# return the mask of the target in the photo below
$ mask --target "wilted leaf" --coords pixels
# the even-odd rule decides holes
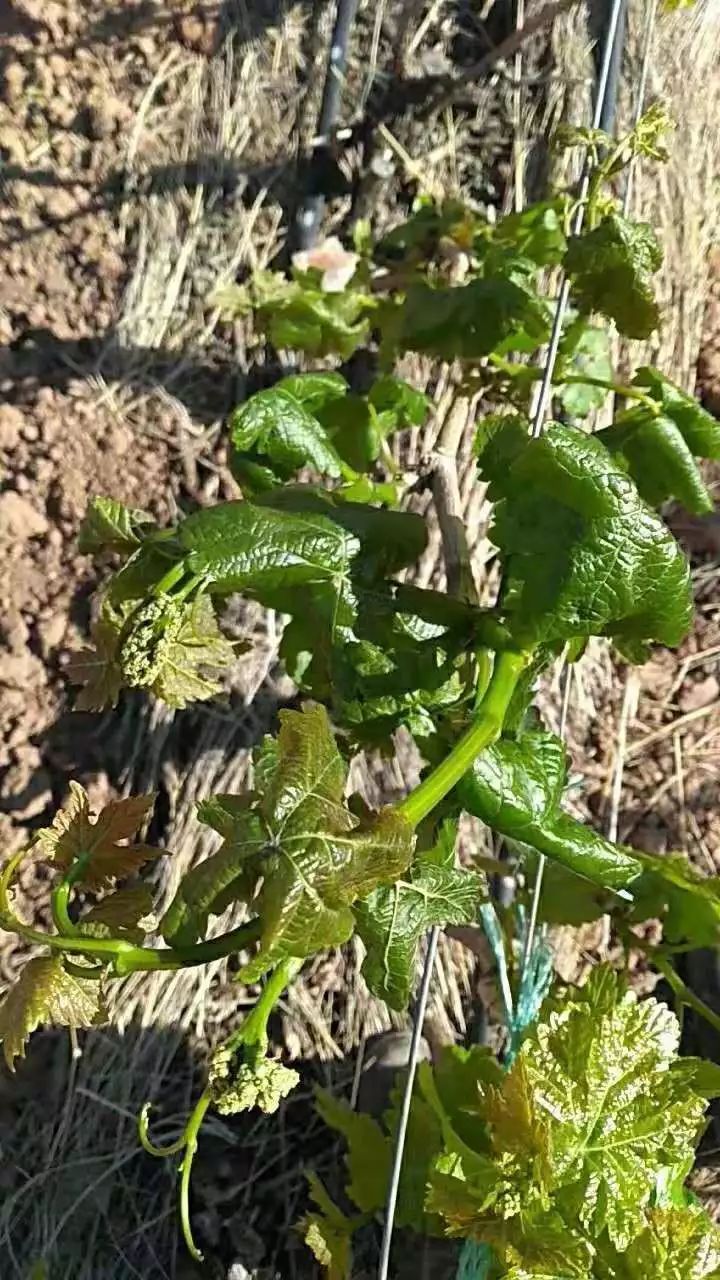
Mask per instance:
[[[139,843],[119,844],[135,834],[152,808],[155,798],[153,794],[109,802],[92,821],[87,793],[77,782],[70,782],[71,797],[67,806],[56,814],[51,826],[39,829],[35,836],[42,853],[64,872],[81,858],[84,862],[83,872],[77,882],[90,888],[98,888],[132,873],[145,863],[162,855],[163,850]]]
[[[37,956],[28,962],[0,1005],[0,1032],[5,1060],[9,1068],[13,1071],[15,1058],[25,1056],[25,1045],[32,1032],[40,1025],[47,1024],[77,1028],[91,1026],[101,1017],[101,1009],[99,985],[96,981],[84,982],[65,972],[61,956]]]
[[[316,1207],[316,1211],[311,1211],[304,1216],[298,1225],[306,1244],[312,1252],[316,1260],[327,1272],[327,1280],[350,1280],[352,1265],[351,1240],[357,1222],[343,1213],[331,1199],[317,1176],[311,1171],[307,1176],[311,1198]]]
[[[106,600],[97,619],[91,626],[92,646],[72,654],[67,669],[68,677],[73,684],[82,686],[75,700],[75,709],[85,711],[97,711],[116,706],[123,686],[123,674],[117,658],[123,621],[122,615],[111,607]]]

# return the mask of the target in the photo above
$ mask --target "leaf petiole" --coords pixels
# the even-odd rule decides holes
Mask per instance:
[[[574,385],[582,385],[599,387],[620,397],[641,403],[655,416],[662,414],[662,406],[656,399],[636,387],[582,373],[564,375],[553,379],[553,386]],[[514,364],[499,356],[492,354],[488,357],[488,363],[500,372],[515,378],[523,378],[527,381],[539,381],[543,375],[542,370],[523,364]]]
[[[173,588],[183,579],[187,571],[184,560],[172,566],[160,580],[155,585],[152,590],[153,596],[157,597],[171,592]]]
[[[470,727],[447,756],[396,809],[415,828],[448,794],[472,765],[476,757],[500,736],[509,705],[521,674],[531,660],[532,652],[507,651],[497,655],[493,672],[484,698]]]

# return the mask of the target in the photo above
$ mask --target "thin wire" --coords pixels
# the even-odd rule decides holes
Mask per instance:
[[[562,335],[562,331],[570,293],[569,280],[564,276],[557,302],[540,391],[535,409],[531,434],[534,439],[542,435],[546,415],[551,395],[552,381]],[[592,127],[599,128],[601,121],[612,61],[614,45],[625,0],[614,0],[604,44],[602,65],[597,85]],[[578,204],[571,228],[573,234],[577,235],[582,229],[585,213],[585,201],[589,191],[591,177],[590,150],[586,154],[578,197]]]
[[[534,883],[530,914],[523,949],[523,968],[527,967],[530,961],[537,927],[538,915],[546,863],[546,856],[541,854],[538,861],[536,876]],[[559,738],[564,739],[568,716],[570,696],[574,673],[572,665],[567,664],[563,658],[563,668],[561,676],[563,682],[561,708],[558,732]]]
[[[410,1046],[407,1077],[404,1088],[401,1111],[398,1123],[390,1181],[386,1205],[385,1218],[378,1275],[378,1280],[387,1280],[395,1216],[408,1122],[409,1118],[420,1044],[432,977],[440,930],[438,926],[434,926],[429,932],[421,986],[415,1014],[412,1038]]]

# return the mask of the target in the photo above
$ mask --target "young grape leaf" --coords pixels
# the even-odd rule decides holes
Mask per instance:
[[[659,517],[643,502],[632,481],[597,439],[569,426],[552,425],[541,439],[521,439],[519,418],[492,420],[493,431],[481,439],[480,467],[491,483],[490,496],[496,503],[492,536],[508,563],[507,584],[503,602],[513,634],[523,649],[543,642],[565,641],[572,636],[609,635],[625,650],[636,651],[651,639],[670,645],[678,644],[687,632],[693,611],[688,565],[683,552]]]
[[[235,659],[235,647],[221,634],[209,596],[200,593],[190,600],[176,600],[171,596],[163,596],[149,601],[132,615],[125,625],[118,652],[118,662],[122,672],[124,683],[132,687],[146,687],[170,706],[183,709],[189,702],[203,700],[214,696],[221,688],[220,683],[206,674],[208,669],[226,669]]]
[[[392,1144],[378,1123],[371,1116],[355,1110],[347,1103],[326,1090],[315,1088],[315,1106],[323,1121],[331,1128],[343,1136],[348,1148],[345,1161],[349,1176],[346,1190],[355,1205],[364,1212],[374,1212],[384,1207],[392,1159]]]
[[[404,380],[391,375],[385,375],[376,380],[371,387],[367,399],[377,412],[385,429],[385,436],[392,431],[413,426],[421,426],[425,421],[431,406],[430,398]]]
[[[622,460],[633,479],[642,498],[653,507],[658,507],[673,497],[694,514],[707,514],[713,510],[713,500],[703,480],[698,466],[680,429],[670,417],[654,414],[643,405],[618,415],[612,425],[596,434],[613,456]]]
[[[109,601],[104,600],[98,617],[90,626],[92,645],[73,654],[67,668],[68,677],[72,684],[81,686],[75,701],[75,709],[83,711],[97,711],[116,706],[124,683],[123,673],[118,660],[120,636],[124,620],[123,613],[113,608]]]
[[[226,842],[219,852],[190,872],[185,878],[161,925],[164,936],[171,944],[185,944],[202,935],[215,898],[226,891],[236,876],[245,902],[251,877],[262,884],[251,904],[262,925],[260,952],[243,968],[243,981],[255,981],[270,967],[288,956],[303,957],[346,941],[355,926],[351,904],[382,884],[394,881],[409,864],[414,840],[410,827],[394,810],[386,810],[361,823],[349,810],[343,800],[347,769],[334,741],[326,710],[311,704],[301,712],[281,711],[274,769],[265,768],[264,793],[251,810],[238,807],[233,815],[225,803]]]
[[[317,1175],[311,1172],[306,1175],[308,1180],[310,1196],[316,1208],[305,1214],[297,1226],[319,1265],[327,1271],[327,1280],[350,1280],[352,1272],[352,1235],[359,1221],[344,1214],[332,1200]]]
[[[276,384],[276,388],[290,395],[307,409],[314,416],[328,404],[343,397],[347,393],[348,384],[341,374],[333,371],[319,371],[307,373],[291,375],[282,379]]]
[[[418,854],[407,876],[388,887],[379,888],[355,906],[356,928],[367,950],[362,970],[370,991],[396,1010],[405,1010],[414,984],[418,943],[432,925],[462,924],[475,921],[481,894],[481,882],[475,874],[455,868],[453,845],[449,857],[442,863],[435,860],[435,850]]]
[[[398,351],[415,351],[450,360],[459,359],[475,360],[487,355],[516,334],[529,334],[537,344],[545,340],[549,330],[547,305],[532,288],[506,276],[498,276],[473,280],[470,284],[453,287],[432,286],[424,283],[412,284],[408,289],[403,303],[387,320],[387,342]]]
[[[61,871],[67,871],[79,860],[83,860],[83,870],[76,882],[94,890],[133,873],[146,862],[161,857],[164,851],[141,843],[119,844],[134,835],[153,807],[155,796],[151,794],[108,802],[93,822],[86,791],[78,782],[70,781],[70,802],[55,815],[51,826],[39,829],[36,833],[35,840],[43,854]]]
[[[537,1025],[525,1038],[518,1056],[499,1084],[479,1083],[479,1111],[488,1126],[493,1158],[463,1164],[455,1177],[435,1175],[428,1206],[443,1215],[451,1232],[490,1241],[504,1262],[534,1275],[542,1261],[535,1247],[550,1224],[559,1244],[567,1231],[566,1256],[555,1272],[545,1259],[546,1274],[593,1276],[587,1246],[606,1234],[620,1253],[644,1232],[661,1170],[691,1165],[694,1145],[707,1103],[694,1081],[694,1067],[677,1057],[679,1026],[672,1012],[654,999],[639,1001],[609,966],[598,966],[582,989],[565,992],[544,1007]]]
[[[319,515],[334,523],[348,535],[357,539],[357,549],[352,558],[352,575],[372,580],[393,573],[414,563],[425,549],[427,542],[427,528],[424,520],[416,513],[405,511],[393,511],[340,499],[336,495],[309,485],[286,485],[271,495],[266,495],[258,501],[261,506],[286,513],[287,520],[293,512],[298,515]],[[308,599],[307,593],[303,593],[303,601]]]
[[[491,232],[491,242],[504,246],[540,266],[556,265],[561,262],[567,243],[563,225],[563,200],[536,202],[520,212],[511,213],[500,219]]]
[[[392,418],[385,421],[367,397],[351,394],[342,399],[330,402],[319,414],[328,436],[338,453],[347,465],[357,472],[366,472],[379,457],[383,442],[394,428]]]
[[[663,924],[663,937],[670,945],[691,942],[698,947],[714,947],[720,942],[720,876],[702,876],[683,853],[671,853],[655,855],[642,852],[637,854],[643,868],[643,874],[633,888],[633,907],[632,918],[637,921],[660,917]]]
[[[83,554],[94,554],[100,551],[112,551],[124,553],[134,552],[142,542],[150,527],[154,527],[154,520],[147,512],[131,508],[112,498],[96,497],[91,500],[80,528],[78,538],[78,549]]]
[[[660,317],[650,278],[662,264],[662,253],[654,231],[649,224],[633,222],[614,212],[604,218],[597,227],[570,238],[564,261],[577,305],[585,312],[598,312],[614,320],[621,334],[634,338],[648,338],[659,323]]]
[[[42,1024],[79,1028],[92,1026],[103,1017],[98,982],[84,982],[67,973],[59,955],[40,955],[28,961],[15,983],[9,988],[0,1005],[0,1037],[7,1066],[13,1071],[16,1057],[25,1057],[25,1045],[32,1032]]]
[[[632,384],[646,390],[661,405],[665,416],[672,419],[682,434],[692,454],[696,457],[720,460],[720,424],[716,418],[700,405],[698,401],[653,367],[643,366],[637,370]]]
[[[479,818],[500,835],[527,845],[600,886],[615,889],[631,885],[639,879],[642,868],[633,851],[612,843],[562,810],[561,803],[567,775],[566,751],[563,742],[551,733],[532,730],[520,734],[514,739],[501,739],[481,754],[456,788],[455,795],[465,810]]]
[[[309,409],[286,390],[277,386],[256,394],[232,414],[230,420],[230,439],[235,450],[269,471],[277,483],[285,481],[306,466],[321,474],[337,478],[344,472],[342,462],[322,425]],[[344,398],[337,403],[344,404]]]
[[[368,337],[369,326],[366,314],[374,305],[374,300],[366,291],[348,287],[339,292],[324,292],[309,272],[297,279],[289,280],[276,273],[262,271],[255,274],[248,288],[227,290],[218,301],[228,313],[241,314],[253,311],[258,329],[267,335],[276,348],[289,348],[315,356],[336,355],[347,360]]]
[[[610,338],[606,329],[598,326],[583,325],[579,338],[573,340],[572,350],[567,359],[563,359],[559,371],[562,376],[580,377],[584,374],[593,378],[612,381],[613,369],[610,353]],[[583,419],[593,410],[602,406],[609,393],[605,388],[582,382],[560,384],[553,394],[570,418]]]
[[[602,1241],[593,1273],[600,1280],[670,1280],[717,1280],[720,1276],[720,1232],[701,1205],[652,1208],[647,1215],[647,1225],[624,1252],[617,1252],[608,1241]]]
[[[147,931],[138,923],[151,913],[153,904],[153,894],[148,886],[142,885],[119,890],[107,896],[84,914],[78,924],[79,929],[85,934],[96,937],[124,937],[135,944],[142,944]]]

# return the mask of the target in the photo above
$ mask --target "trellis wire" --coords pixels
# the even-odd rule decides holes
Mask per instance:
[[[400,1114],[395,1139],[377,1280],[387,1280],[399,1186],[422,1028],[428,999],[440,931],[438,926],[433,926],[428,935],[420,992],[415,1012],[413,1031]],[[539,395],[535,407],[531,432],[533,439],[541,436],[550,399],[553,376],[569,299],[570,288],[568,279],[564,275],[557,300]],[[599,129],[603,116],[614,51],[626,0],[613,0],[604,42],[602,64],[597,83],[592,126]],[[525,943],[524,958],[532,954],[546,857],[540,855]],[[591,175],[589,149],[585,157],[578,197],[578,206],[571,228],[573,234],[580,234],[584,220],[584,204],[588,194]],[[564,683],[563,707],[569,697],[570,679],[566,676]]]

